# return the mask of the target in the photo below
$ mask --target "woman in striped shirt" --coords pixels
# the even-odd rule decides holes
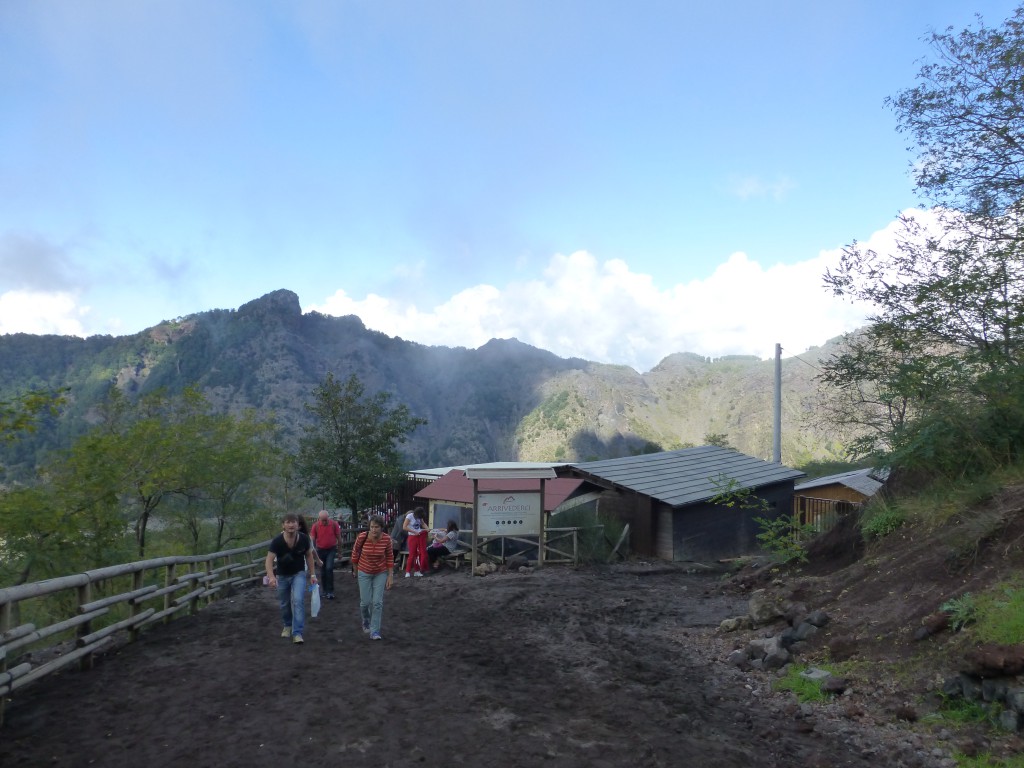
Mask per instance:
[[[381,640],[380,631],[384,596],[384,592],[392,587],[393,579],[394,557],[391,539],[383,530],[384,523],[382,516],[374,515],[369,519],[369,531],[360,533],[353,546],[351,558],[352,573],[358,577],[360,600],[360,609],[363,631],[369,633],[371,640]]]

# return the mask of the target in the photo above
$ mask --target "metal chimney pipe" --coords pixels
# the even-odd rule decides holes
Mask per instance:
[[[781,345],[777,343],[775,346],[775,370],[774,393],[774,418],[773,441],[773,461],[776,463],[781,463],[781,375]]]

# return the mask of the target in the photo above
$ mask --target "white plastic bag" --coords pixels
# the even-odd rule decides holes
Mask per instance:
[[[311,617],[317,617],[320,610],[321,605],[320,590],[318,585],[311,585],[312,594],[311,599]]]

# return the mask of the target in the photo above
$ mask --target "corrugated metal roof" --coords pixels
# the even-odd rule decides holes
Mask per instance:
[[[651,497],[675,507],[707,500],[721,493],[723,480],[732,479],[738,483],[738,489],[752,489],[807,476],[804,472],[746,455],[732,449],[715,446],[702,446],[686,449],[575,464],[573,468],[581,473]]]
[[[473,481],[466,477],[464,470],[454,469],[413,495],[416,499],[473,504]],[[581,479],[564,477],[544,481],[544,506],[546,511],[553,511],[578,489],[585,482]],[[480,492],[503,491],[538,491],[540,486],[539,480],[519,479],[500,480],[488,479],[479,479],[477,484]]]
[[[814,479],[796,486],[794,491],[803,491],[825,486],[838,484],[852,489],[867,497],[872,497],[884,484],[875,476],[879,472],[871,468],[865,468]],[[881,471],[887,476],[887,471]]]
[[[477,468],[499,469],[514,468],[555,468],[564,466],[566,462],[489,462],[489,463],[458,465],[444,467],[410,470],[409,474],[416,476],[433,477],[441,477],[454,470],[463,471],[470,467]]]

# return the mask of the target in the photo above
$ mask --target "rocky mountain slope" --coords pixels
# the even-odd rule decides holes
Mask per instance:
[[[492,340],[476,350],[422,345],[366,329],[358,317],[330,317],[315,313],[302,314],[297,295],[281,289],[233,310],[213,310],[169,321],[132,336],[80,338],[18,334],[0,337],[0,400],[35,387],[68,387],[69,404],[64,417],[0,455],[5,467],[28,466],[46,449],[66,444],[92,420],[95,408],[111,385],[134,395],[163,387],[173,392],[196,383],[219,410],[238,411],[251,408],[280,422],[286,440],[294,440],[307,417],[303,407],[328,370],[340,378],[356,373],[370,392],[386,391],[428,422],[406,444],[409,465],[421,467],[501,460],[588,460],[703,443],[707,433],[725,435],[731,445],[753,455],[771,459],[774,361],[747,357],[711,359],[687,353],[670,355],[649,373],[575,358],[565,359],[514,340]],[[816,366],[829,345],[783,360],[783,459],[787,464],[838,456],[842,449],[812,420]]]

